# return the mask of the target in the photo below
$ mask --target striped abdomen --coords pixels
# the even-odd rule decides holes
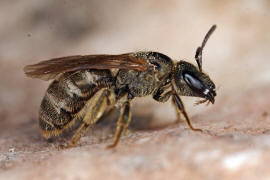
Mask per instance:
[[[66,128],[71,126],[75,122],[72,121],[77,113],[83,108],[85,104],[100,88],[105,87],[109,87],[113,85],[114,79],[110,71],[108,70],[83,70],[70,73],[66,73],[60,76],[58,80],[54,80],[50,85],[42,101],[39,114],[39,124],[42,134],[47,138],[53,135],[58,135]]]

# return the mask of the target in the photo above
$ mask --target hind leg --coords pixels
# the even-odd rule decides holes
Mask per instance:
[[[99,91],[87,102],[87,103],[80,113],[78,115],[79,117],[83,117],[83,121],[82,123],[73,136],[71,140],[68,145],[64,146],[59,147],[61,148],[69,148],[75,146],[82,136],[84,136],[88,129],[98,121],[103,114],[105,110],[108,105],[108,101],[107,100],[109,95],[109,91],[107,89],[103,89]]]

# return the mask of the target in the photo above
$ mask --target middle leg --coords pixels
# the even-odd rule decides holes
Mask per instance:
[[[131,119],[130,102],[128,101],[126,102],[125,102],[121,108],[120,113],[120,115],[117,124],[117,128],[114,137],[113,142],[112,144],[107,146],[107,148],[111,148],[115,147],[118,143],[120,139],[125,133],[129,124],[130,124]]]

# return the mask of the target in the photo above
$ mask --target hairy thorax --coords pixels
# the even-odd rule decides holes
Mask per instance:
[[[155,77],[154,74],[154,72],[150,70],[149,71],[141,72],[130,70],[120,70],[117,76],[117,81],[116,86],[117,88],[121,88],[125,87],[128,89],[129,93],[135,97],[140,97],[144,96],[149,95],[154,91],[157,86],[159,82]]]
[[[124,70],[119,70],[119,71],[116,77],[116,88],[127,88],[130,94],[134,96],[135,97],[140,97],[149,95],[153,93],[160,85],[170,74],[172,72],[173,64],[172,60],[168,57],[160,53],[154,52],[137,52],[139,53],[134,53],[134,56],[138,57],[142,57],[148,61],[149,66],[146,71]]]

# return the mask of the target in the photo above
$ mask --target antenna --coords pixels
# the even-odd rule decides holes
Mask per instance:
[[[202,53],[203,49],[206,44],[206,43],[211,35],[215,30],[217,26],[215,25],[213,25],[210,29],[205,36],[203,41],[201,45],[201,46],[198,47],[195,54],[195,59],[198,65],[200,71],[202,71]]]

